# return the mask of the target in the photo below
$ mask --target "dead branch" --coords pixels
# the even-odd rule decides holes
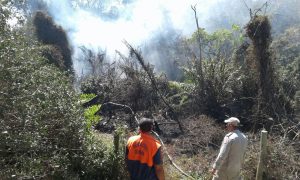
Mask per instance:
[[[246,7],[249,11],[250,16],[251,20],[253,16],[252,12],[252,9],[250,8],[249,7],[245,1],[246,0],[243,0],[243,2]]]
[[[264,14],[265,16],[268,6],[268,1],[265,2],[260,8],[256,9],[254,9],[254,13],[250,7],[249,9],[249,7],[245,1],[246,0],[243,0],[244,4],[249,11],[250,18],[250,22],[256,15],[257,17],[257,13],[260,12],[262,12],[263,8],[265,8],[264,10]]]
[[[160,92],[157,85],[154,74],[153,73],[150,69],[150,65],[148,64],[146,65],[143,59],[143,58],[139,52],[135,49],[126,41],[124,41],[124,43],[128,48],[130,50],[130,54],[135,56],[142,67],[146,72],[155,91],[159,96],[163,102],[168,108],[174,116],[173,119],[177,122],[181,132],[183,132],[183,129],[181,124],[179,120],[178,121],[178,116],[175,112],[172,106],[171,106]]]
[[[126,61],[129,61],[129,59],[122,54],[122,53],[117,50],[115,51],[121,58],[122,59]]]
[[[201,95],[203,95],[203,90],[204,84],[202,68],[202,47],[201,36],[199,31],[200,29],[198,21],[197,13],[196,9],[196,5],[192,6],[191,7],[194,12],[194,15],[196,23],[197,29],[197,37],[199,49],[199,62],[196,67],[197,69],[198,74],[199,72],[199,78],[201,79],[198,79],[200,84],[201,89],[200,90]]]
[[[119,110],[123,110],[128,113],[130,113],[135,116],[135,114],[131,107],[130,107],[126,105],[110,102],[105,102],[107,103],[103,103],[100,108],[95,114],[112,114],[112,111]],[[135,118],[137,124],[138,124],[138,120]]]
[[[257,15],[258,12],[262,12],[263,8],[265,8],[264,11],[264,16],[266,13],[266,11],[268,7],[268,2],[267,1],[259,8],[254,10],[254,16],[253,17],[257,16]],[[252,20],[252,17],[251,18]]]
[[[97,68],[99,68],[99,65],[102,64],[103,64],[105,57],[105,53],[100,53],[94,54],[92,50],[87,48],[84,46],[80,46],[79,48],[83,53],[85,57],[84,57],[85,59],[89,64],[91,68],[92,74],[96,75]]]
[[[200,53],[199,56],[200,63],[200,67],[201,69],[202,57],[202,47],[201,38],[199,30],[200,30],[198,20],[196,9],[196,5],[192,6],[191,7],[194,12],[195,19],[197,28],[197,38],[200,52],[198,53]]]

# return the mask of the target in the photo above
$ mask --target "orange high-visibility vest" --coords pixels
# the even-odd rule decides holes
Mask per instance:
[[[161,144],[155,139],[151,136],[145,133],[141,133],[141,134],[136,136],[130,137],[127,143],[128,154],[127,159],[133,161],[138,161],[142,164],[147,164],[147,166],[152,167],[153,165],[153,158],[156,153],[161,146]]]

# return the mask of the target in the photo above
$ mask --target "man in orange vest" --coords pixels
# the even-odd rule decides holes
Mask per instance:
[[[161,145],[159,141],[154,138],[150,133],[153,128],[153,120],[145,118],[142,118],[139,124],[139,128],[140,134],[129,138],[127,143],[126,152],[126,160],[127,168],[129,172],[131,180],[165,180],[163,165],[161,149]]]

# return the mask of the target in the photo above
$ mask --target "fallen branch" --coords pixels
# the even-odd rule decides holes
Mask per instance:
[[[150,69],[149,64],[147,66],[145,63],[143,59],[143,58],[140,53],[131,46],[128,42],[124,41],[124,43],[128,48],[130,50],[130,54],[133,55],[133,53],[142,67],[146,72],[151,82],[152,86],[163,102],[168,108],[174,116],[174,119],[178,124],[180,131],[183,132],[183,129],[181,124],[179,120],[178,119],[177,113],[174,110],[172,106],[171,106],[160,92],[157,85],[154,74],[152,73]]]
[[[102,112],[107,113],[105,112],[110,112],[114,110],[121,109],[125,109],[125,111],[131,113],[135,118],[137,124],[138,124],[138,120],[136,119],[135,114],[131,107],[130,107],[126,105],[110,102],[106,102],[108,103],[103,103],[100,108],[96,113],[97,114]]]
[[[156,135],[156,136],[159,140],[161,143],[162,147],[163,147],[168,158],[171,164],[172,165],[183,175],[190,179],[196,179],[194,178],[183,171],[180,167],[176,165],[172,158],[169,154],[167,150],[166,151],[166,146],[164,144],[162,140],[158,134],[156,132],[152,131],[152,133]]]

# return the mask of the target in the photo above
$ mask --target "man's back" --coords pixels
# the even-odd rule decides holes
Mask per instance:
[[[226,124],[226,130],[230,132],[224,137],[220,150],[220,151],[213,165],[213,167],[211,171],[214,176],[213,175],[213,180],[237,180],[241,178],[240,173],[242,166],[247,145],[247,139],[245,135],[239,131],[237,127],[240,122],[238,118],[234,117],[232,117],[225,120],[224,121]]]
[[[154,180],[158,179],[156,175],[154,164],[160,164],[162,163],[160,153],[160,147],[161,147],[160,143],[148,134],[144,133],[139,134],[141,135],[130,137],[127,143],[126,155],[127,159],[127,166],[132,180],[133,179]]]
[[[232,171],[238,170],[238,172],[241,168],[246,150],[247,144],[247,139],[245,135],[238,130],[236,130],[229,135],[229,141],[231,145],[230,146],[230,150],[228,155],[228,159],[225,161],[224,165],[227,169],[227,171],[233,170]]]

